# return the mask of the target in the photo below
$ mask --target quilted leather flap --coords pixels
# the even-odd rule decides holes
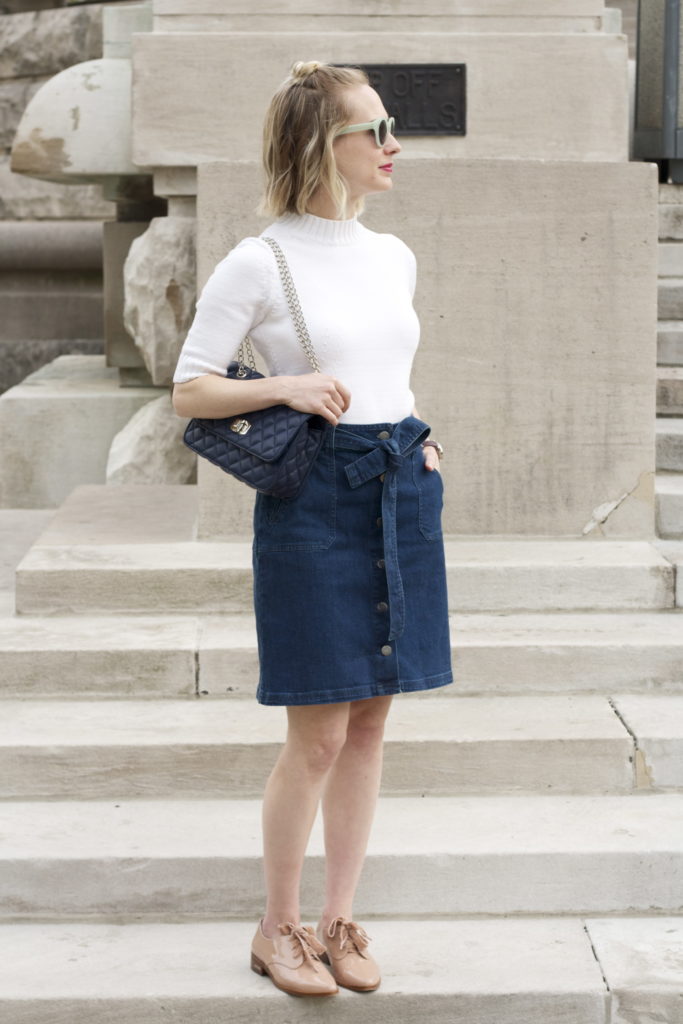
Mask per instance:
[[[222,419],[199,419],[200,424],[222,439],[267,462],[271,462],[277,460],[311,414],[299,412],[284,405],[277,405],[269,408]]]

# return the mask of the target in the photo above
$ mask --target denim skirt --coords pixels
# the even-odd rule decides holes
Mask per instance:
[[[302,490],[295,499],[282,499],[257,493],[254,510],[253,570],[259,665],[258,702],[268,705],[326,704],[429,689],[453,682],[442,527],[443,484],[440,472],[426,469],[421,442],[429,432],[429,426],[411,415],[397,423],[325,425],[322,447]]]

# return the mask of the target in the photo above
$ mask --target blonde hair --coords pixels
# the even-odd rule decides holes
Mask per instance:
[[[340,218],[362,211],[363,199],[356,202],[352,211],[348,211],[348,193],[346,185],[337,169],[333,149],[333,141],[338,130],[348,123],[349,115],[344,103],[344,90],[369,83],[368,77],[362,69],[336,67],[315,61],[298,62],[293,65],[289,75],[274,94],[267,111],[263,130],[263,161],[266,178],[265,191],[258,208],[259,213],[278,217],[287,212],[302,214],[306,212],[309,201],[319,187],[327,191],[334,202]]]

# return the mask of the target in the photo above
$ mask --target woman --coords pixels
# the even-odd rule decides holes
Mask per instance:
[[[369,992],[380,985],[380,970],[368,951],[369,936],[353,919],[353,899],[361,871],[380,783],[384,723],[394,694],[439,687],[452,681],[441,516],[443,490],[438,465],[442,450],[417,415],[409,380],[420,329],[411,303],[415,285],[415,256],[396,236],[368,231],[357,219],[366,195],[392,189],[393,158],[401,151],[381,100],[362,70],[299,62],[272,99],[264,127],[265,198],[260,210],[277,217],[261,236],[245,238],[218,264],[203,291],[174,376],[174,407],[180,416],[226,417],[282,403],[301,411],[319,414],[326,421],[322,449],[299,497],[285,501],[257,493],[254,514],[254,592],[260,667],[258,702],[287,706],[288,736],[265,789],[263,820],[266,909],[253,941],[251,967],[291,994],[334,995],[339,986]],[[309,835],[321,798],[326,856],[326,895],[317,930],[299,924],[299,884]],[[285,252],[322,373],[312,373],[297,339],[273,255],[263,236],[272,236]],[[246,381],[225,378],[226,366],[247,334],[265,360],[271,377]]]

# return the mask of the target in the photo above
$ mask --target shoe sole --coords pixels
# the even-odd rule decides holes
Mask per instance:
[[[268,976],[275,987],[284,992],[291,995],[301,997],[311,997],[318,998],[338,994],[338,990],[329,992],[304,992],[292,990],[278,983],[264,963],[252,953],[251,958],[251,970],[261,976]]]
[[[367,993],[375,991],[380,987],[380,982],[376,985],[369,987],[358,987],[345,984],[337,979],[335,979],[339,987],[343,987],[348,990],[353,991],[359,993]]]

